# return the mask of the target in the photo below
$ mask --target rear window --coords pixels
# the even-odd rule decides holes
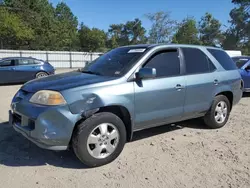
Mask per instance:
[[[221,65],[225,70],[233,70],[237,69],[236,65],[235,64],[228,54],[225,51],[213,49],[208,49],[208,50]]]

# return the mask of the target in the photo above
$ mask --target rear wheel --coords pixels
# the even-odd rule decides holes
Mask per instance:
[[[45,72],[39,72],[36,74],[36,78],[48,77],[47,76],[49,75]]]
[[[125,126],[121,119],[117,116],[111,113],[107,112],[103,112],[101,113],[95,114],[89,118],[79,125],[73,135],[72,142],[73,149],[76,155],[80,160],[82,162],[86,165],[90,167],[94,167],[104,165],[111,162],[117,158],[123,149],[126,141],[126,131]]]
[[[223,95],[220,95],[216,96],[210,109],[207,113],[204,118],[205,123],[211,128],[215,128],[214,129],[223,127],[227,122],[229,117],[231,108],[230,103],[227,97]]]

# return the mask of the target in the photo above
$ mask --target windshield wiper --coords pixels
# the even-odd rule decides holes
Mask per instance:
[[[101,75],[101,74],[97,72],[89,71],[81,70],[82,73],[91,74],[97,75]]]

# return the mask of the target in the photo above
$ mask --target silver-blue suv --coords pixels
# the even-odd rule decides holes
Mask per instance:
[[[65,150],[72,147],[77,157],[85,164],[92,167],[106,164],[116,159],[123,149],[125,142],[131,140],[134,132],[139,130],[194,118],[203,117],[205,124],[211,128],[219,128],[224,126],[228,120],[231,109],[242,97],[243,82],[235,64],[229,56],[221,49],[210,47],[183,45],[136,45],[122,47],[111,50],[80,70],[51,76],[31,81],[22,86],[13,99],[10,112],[10,122],[17,131],[42,148],[54,150]]]

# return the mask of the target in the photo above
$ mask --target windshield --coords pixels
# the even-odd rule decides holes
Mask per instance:
[[[103,76],[109,76],[114,77],[112,76],[120,77],[122,76],[129,71],[129,70],[136,62],[145,52],[147,48],[140,48],[125,47],[121,48],[117,48],[110,51],[101,56],[86,66],[81,70],[83,72],[95,74]]]
[[[250,59],[244,58],[232,58],[234,62],[235,62],[237,67],[240,68],[242,68],[245,64],[246,63],[250,60]]]

